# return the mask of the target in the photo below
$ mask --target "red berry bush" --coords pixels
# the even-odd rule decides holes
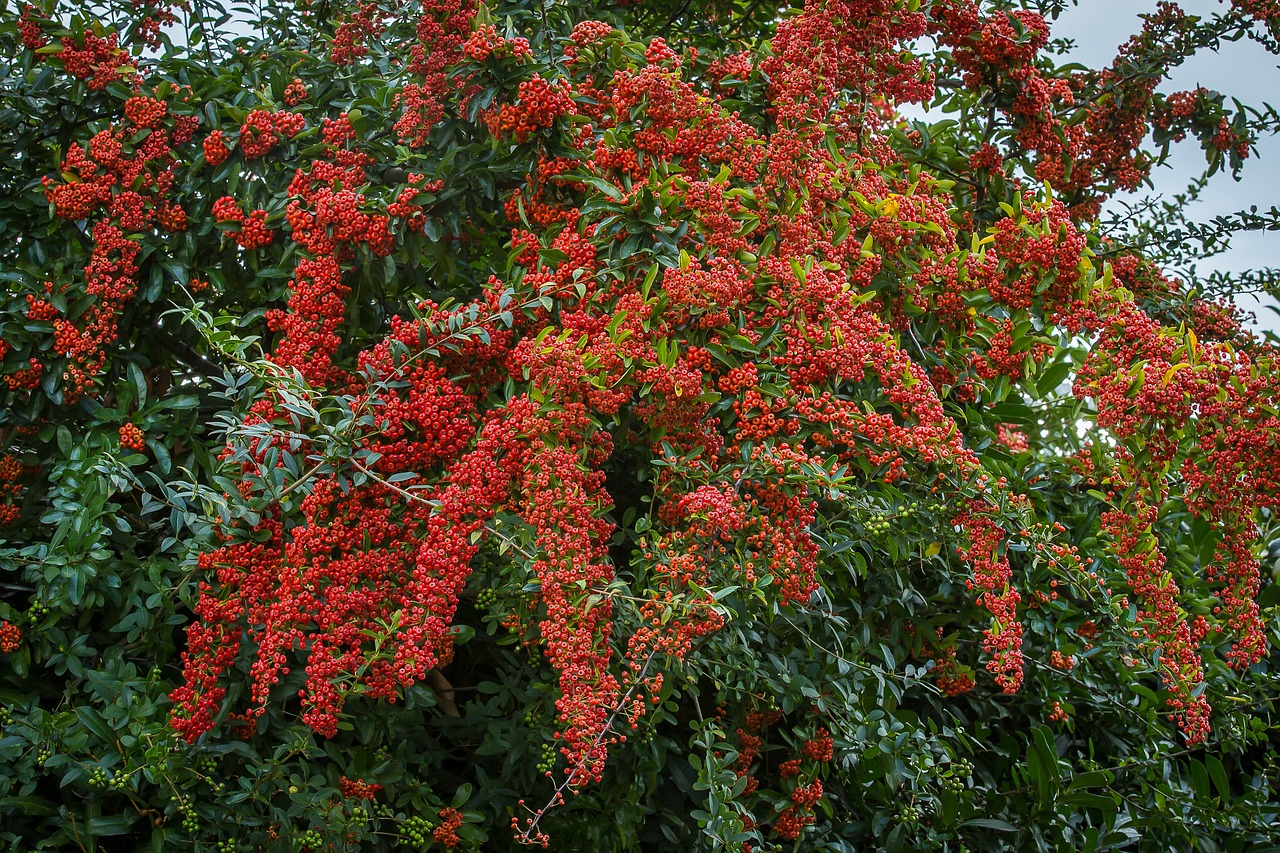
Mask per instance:
[[[378,850],[386,849],[789,850],[1181,847],[1243,849],[1270,839],[1280,811],[1275,784],[1280,359],[1229,300],[1262,274],[1198,277],[1195,265],[1237,230],[1279,228],[1277,210],[1196,223],[1176,204],[1118,220],[1102,214],[1190,136],[1205,150],[1207,174],[1241,170],[1278,117],[1207,90],[1163,92],[1170,71],[1194,53],[1248,38],[1275,52],[1279,13],[1266,3],[1235,4],[1200,18],[1163,3],[1103,70],[1066,65],[1052,36],[1056,7],[970,0],[588,3],[452,0],[266,3],[222,15],[210,0],[105,3],[103,11],[48,0],[2,9],[0,377],[0,838],[15,849]]]

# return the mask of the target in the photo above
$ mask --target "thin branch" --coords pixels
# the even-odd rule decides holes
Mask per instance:
[[[546,805],[536,813],[518,837],[519,842],[530,844],[536,843],[533,834],[542,817],[556,805],[564,802],[563,792],[572,786],[583,764],[590,755],[594,754],[606,735],[612,731],[614,724],[624,708],[628,706],[631,698],[643,682],[657,649],[652,649],[632,684],[612,710],[608,719],[588,749],[583,752],[576,766],[567,770],[565,780],[558,785]]]

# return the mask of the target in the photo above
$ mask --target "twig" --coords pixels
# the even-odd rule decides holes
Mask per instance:
[[[566,771],[566,779],[558,785],[546,805],[536,813],[517,838],[521,843],[534,844],[533,832],[544,815],[557,804],[563,802],[563,792],[573,784],[578,775],[578,771],[590,755],[594,754],[606,735],[612,731],[614,723],[643,681],[658,649],[652,649],[631,686],[613,709],[608,719],[588,749],[584,751],[576,766]]]
[[[684,0],[681,6],[671,16],[661,30],[663,37],[667,39],[670,35],[671,28],[678,19],[685,14],[691,4],[691,0]]]

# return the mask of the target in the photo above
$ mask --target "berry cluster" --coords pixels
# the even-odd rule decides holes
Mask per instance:
[[[520,83],[517,103],[503,105],[485,118],[493,135],[513,134],[517,142],[527,142],[530,136],[540,129],[552,127],[558,117],[576,113],[570,93],[570,86],[567,80],[560,80],[558,85],[550,84],[536,73],[531,79]]]
[[[439,813],[440,823],[432,832],[433,840],[445,848],[453,848],[459,844],[459,837],[455,831],[463,825],[463,815],[454,808],[444,808]]]
[[[135,26],[140,37],[148,47],[155,49],[161,46],[160,29],[178,22],[178,18],[173,9],[189,9],[189,0],[131,0],[136,15]]]
[[[237,200],[225,195],[214,202],[212,210],[215,222],[238,225],[237,229],[228,232],[233,241],[247,249],[260,249],[270,245],[275,240],[275,232],[266,226],[267,211],[261,209],[253,210],[246,215]]]
[[[343,775],[339,780],[339,790],[343,797],[359,800],[372,800],[383,788],[381,784],[367,783],[358,779],[351,779]]]
[[[0,620],[0,652],[6,653],[10,653],[14,651],[19,647],[22,637],[22,632],[19,627],[6,620]]]
[[[145,451],[146,445],[143,433],[135,424],[130,423],[124,425],[119,428],[119,435],[121,447],[139,452]]]
[[[333,33],[329,56],[330,61],[340,66],[349,66],[368,54],[367,41],[380,33],[383,28],[382,19],[384,15],[377,2],[358,3]]]
[[[255,159],[263,157],[277,145],[282,137],[290,138],[301,132],[305,125],[305,121],[301,115],[287,111],[271,112],[264,110],[253,110],[246,117],[240,129],[239,144],[246,159]]]
[[[20,501],[27,488],[23,481],[39,470],[34,466],[24,465],[16,456],[6,453],[0,455],[0,527],[11,524],[17,520],[20,514]]]
[[[138,94],[124,101],[123,120],[94,134],[87,144],[71,144],[61,163],[61,179],[44,178],[45,194],[58,217],[75,221],[91,220],[89,261],[84,268],[83,294],[94,298],[78,315],[55,318],[53,351],[67,360],[61,371],[64,402],[70,403],[92,390],[105,361],[108,348],[117,338],[119,315],[137,291],[139,243],[134,237],[154,231],[179,232],[187,230],[187,212],[170,199],[178,161],[173,149],[189,141],[199,120],[193,115],[177,115],[171,104],[159,98]],[[75,292],[73,285],[48,283],[45,291],[58,290]]]
[[[416,27],[416,42],[411,48],[410,70],[419,81],[407,84],[397,96],[396,103],[404,112],[394,126],[400,138],[412,147],[421,147],[426,144],[431,130],[444,114],[444,99],[459,87],[460,81],[447,75],[446,70],[464,56],[464,48],[471,35],[471,26],[477,4],[472,0],[428,0],[420,4],[421,14]]]
[[[208,164],[215,167],[220,165],[228,159],[231,153],[231,149],[227,144],[225,134],[220,130],[212,130],[202,143],[203,151]]]
[[[984,650],[993,656],[986,664],[1005,693],[1014,693],[1020,688],[1023,678],[1022,636],[1023,628],[1016,611],[1022,597],[1012,583],[1012,572],[1006,555],[1001,552],[1002,531],[992,523],[980,506],[954,519],[955,523],[965,529],[969,538],[969,545],[958,549],[959,555],[973,566],[973,578],[968,583],[970,589],[978,592],[978,603],[992,613],[992,625],[984,631]]]

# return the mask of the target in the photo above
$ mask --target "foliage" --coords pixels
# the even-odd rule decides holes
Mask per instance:
[[[1201,20],[1165,4],[1101,71],[1062,64],[1049,34],[1056,8],[946,0],[561,2],[441,0],[267,2],[224,10],[211,0],[71,3],[0,4],[0,277],[6,284],[0,330],[0,839],[13,850],[256,850],[507,849],[529,842],[564,850],[1265,849],[1280,818],[1275,752],[1280,374],[1276,350],[1241,327],[1234,310],[1161,267],[1188,257],[1165,244],[1275,226],[1275,209],[1189,227],[1179,202],[1113,228],[1098,218],[1109,197],[1134,188],[1186,136],[1201,143],[1208,173],[1241,170],[1276,113],[1204,91],[1161,93],[1168,72],[1193,53],[1249,38],[1275,49],[1277,10],[1252,0]],[[1215,276],[1215,296],[1250,284]]]

